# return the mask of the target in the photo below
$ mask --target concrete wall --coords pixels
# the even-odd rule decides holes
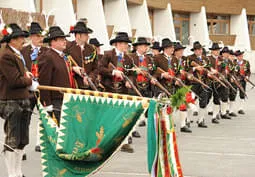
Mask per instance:
[[[129,5],[128,8],[129,15],[130,19],[131,27],[132,29],[136,29],[136,32],[135,37],[143,37],[152,38],[152,31],[149,17],[147,5],[146,0],[144,0],[143,4],[141,5]]]
[[[195,41],[201,41],[199,42],[203,45],[209,46],[210,44],[209,34],[207,25],[206,12],[205,7],[202,7],[200,12],[198,13],[190,13],[190,37]]]
[[[108,25],[114,25],[113,35],[114,33],[115,32],[122,31],[127,32],[131,37],[132,33],[131,30],[131,26],[128,11],[127,4],[126,0],[105,0],[105,2],[104,6],[106,23]]]
[[[55,19],[56,25],[60,26],[64,31],[65,33],[69,33],[70,27],[70,26],[75,24],[76,21],[75,16],[73,9],[73,7],[72,0],[43,0],[43,11],[45,11],[47,13],[52,12],[52,16],[53,14],[55,17]]]
[[[96,37],[100,42],[104,44],[105,45],[101,47],[103,51],[104,50],[108,50],[110,48],[107,30],[105,17],[104,15],[104,11],[102,3],[102,0],[78,0],[77,3],[77,15],[78,19],[83,18],[87,18],[88,20],[88,27],[93,29],[91,30],[95,31],[90,35],[91,39],[92,37]]]
[[[25,11],[30,12],[36,12],[34,2],[33,0],[1,0],[0,3],[0,7],[7,8],[13,8],[13,9]]]
[[[154,36],[160,36],[160,38],[164,38],[167,37],[174,41],[176,40],[175,32],[174,28],[173,19],[172,13],[171,6],[172,5],[168,4],[166,9],[158,10],[160,9],[155,9],[154,12]]]

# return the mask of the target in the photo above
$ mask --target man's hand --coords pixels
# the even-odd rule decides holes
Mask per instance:
[[[32,84],[28,89],[31,91],[36,91],[38,86],[39,86],[39,83],[36,81],[32,80]]]
[[[171,79],[171,77],[168,72],[165,72],[161,74],[161,77],[167,79]]]
[[[123,74],[121,71],[117,70],[113,70],[113,75],[116,76],[116,77],[121,79],[122,81],[123,79],[122,73]]]
[[[83,77],[83,81],[84,85],[88,86],[89,85],[87,77]]]
[[[151,84],[155,85],[157,81],[155,78],[152,78],[150,82],[151,82]]]
[[[203,66],[197,66],[193,68],[198,71],[202,71],[204,69]]]
[[[76,74],[81,75],[81,72],[82,68],[78,66],[73,66],[72,69]]]
[[[218,71],[212,68],[211,69],[212,74],[217,74],[218,72]]]
[[[132,88],[132,87],[128,81],[126,81],[125,86],[130,89]]]
[[[25,77],[32,79],[33,79],[34,76],[33,75],[31,72],[27,71],[26,73],[25,71]]]

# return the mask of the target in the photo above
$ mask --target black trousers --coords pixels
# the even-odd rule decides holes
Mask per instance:
[[[229,92],[229,100],[231,101],[235,101],[236,100],[237,92],[233,91],[235,90],[230,89]],[[233,87],[237,90],[237,86],[233,83],[230,82]]]
[[[6,102],[3,110],[2,115],[5,120],[4,127],[4,131],[6,135],[5,140],[5,144],[9,146],[4,146],[4,150],[12,151],[12,149],[24,149],[24,148],[29,142],[29,130],[31,110],[30,109],[30,104],[29,99],[25,99],[21,100],[8,100],[4,102]]]
[[[195,83],[196,84],[192,84],[192,88],[191,89],[195,94],[199,96],[199,107],[202,108],[206,108],[207,104],[208,105],[211,95],[212,94],[210,90],[207,89],[202,87],[202,85]]]
[[[53,115],[53,113],[57,121],[58,127],[60,124],[61,112],[63,100],[61,99],[57,99],[59,100],[53,100],[51,101],[53,106],[53,112],[49,112],[49,113],[52,118]]]
[[[246,90],[246,81],[244,80],[240,80],[240,83],[244,90],[245,92]],[[240,90],[239,88],[239,93],[240,99],[245,99],[245,94],[240,91]]]
[[[220,101],[225,102],[227,102],[229,97],[229,90],[230,89],[226,88],[218,83],[212,83],[213,97],[213,103],[217,105],[220,105]]]

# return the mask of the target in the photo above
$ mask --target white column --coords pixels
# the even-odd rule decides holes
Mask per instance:
[[[91,39],[92,37],[96,37],[100,42],[104,44],[101,48],[103,49],[101,50],[106,50],[110,49],[109,41],[108,36],[106,22],[104,14],[103,3],[102,5],[102,0],[79,0],[77,5],[78,9],[77,10],[78,14],[77,12],[78,19],[83,18],[87,18],[88,20],[88,27],[92,29],[94,32],[90,35]]]
[[[29,12],[36,12],[35,7],[34,0],[4,0],[0,1],[0,7],[5,8],[12,8],[18,10]]]
[[[50,13],[50,14],[55,16],[54,20],[55,18],[56,25],[60,26],[62,30],[66,33],[69,33],[70,27],[70,26],[75,24],[76,20],[73,8],[72,0],[53,0],[55,1],[49,0],[43,0],[43,11],[45,11],[47,13],[51,12]]]
[[[190,13],[190,37],[191,37],[193,41],[199,41],[202,45],[206,45],[208,47],[210,43],[208,28],[207,24],[206,11],[204,6],[202,6],[201,9],[202,10],[198,13]]]
[[[247,16],[246,13],[246,9],[243,8],[241,14],[239,15],[231,15],[230,26],[230,33],[237,36],[236,37],[236,38],[234,47],[240,49],[240,50],[244,50],[251,51],[250,40],[248,26]]]
[[[129,5],[128,8],[129,15],[132,29],[136,29],[136,33],[135,37],[143,37],[152,38],[152,32],[149,15],[148,12],[147,4],[146,0],[144,0],[144,1],[142,5]]]
[[[173,21],[173,17],[170,2],[167,6],[167,8],[162,10],[163,9],[160,9],[154,10],[154,36],[161,38],[161,39],[166,37],[171,39],[172,41],[176,41],[176,37],[175,32]]]
[[[113,35],[115,31],[116,32],[121,31],[123,32],[127,32],[131,37],[132,33],[131,30],[131,26],[129,17],[128,13],[127,4],[126,0],[106,0],[104,6],[106,22],[107,25],[114,25]]]

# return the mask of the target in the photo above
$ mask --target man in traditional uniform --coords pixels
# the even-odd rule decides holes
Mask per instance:
[[[100,64],[99,71],[102,77],[102,82],[105,87],[107,92],[120,93],[127,94],[131,88],[131,86],[129,82],[124,80],[123,75],[124,74],[129,77],[130,80],[134,81],[134,78],[131,72],[126,69],[131,69],[133,66],[133,62],[131,58],[127,55],[128,47],[128,43],[132,43],[131,42],[126,32],[118,32],[115,38],[111,40],[110,41],[110,45],[114,45],[114,49],[109,51],[105,51],[104,55]],[[123,145],[121,149],[122,151],[131,153],[134,151],[132,147],[127,143]],[[114,65],[115,68],[111,67],[110,64]]]
[[[75,40],[71,42],[67,42],[67,44],[66,48],[64,52],[72,57],[73,63],[73,65],[77,65],[77,67],[74,67],[76,73],[74,77],[78,88],[83,89],[94,89],[89,85],[88,78],[89,77],[93,81],[91,82],[96,83],[98,71],[97,68],[98,63],[97,58],[97,54],[96,49],[92,45],[88,44],[89,34],[93,32],[94,31],[89,28],[88,28],[84,22],[77,22],[75,26],[71,28],[70,33],[74,33],[75,37]],[[85,72],[88,77],[83,77]]]
[[[188,55],[189,70],[195,77],[206,83],[207,82],[208,82],[207,74],[204,70],[204,66],[208,66],[210,63],[208,59],[203,54],[202,56],[203,49],[202,45],[197,41],[193,43],[193,48],[190,50],[194,52],[195,53],[189,56]],[[207,128],[207,126],[204,119],[206,115],[207,109],[206,111],[207,104],[208,106],[210,96],[210,92],[200,84],[195,82],[191,82],[192,86],[192,91],[198,95],[199,97],[199,118],[197,122],[199,128]]]
[[[39,24],[35,22],[32,22],[30,26],[29,32],[30,38],[31,43],[23,48],[21,52],[23,55],[26,62],[26,66],[29,71],[32,72],[33,76],[34,76],[33,80],[38,80],[38,56],[39,56],[47,50],[47,48],[45,47],[43,47],[43,30]],[[32,112],[34,108],[37,104],[37,97],[36,92],[30,92],[30,106],[32,111],[30,116],[32,116]],[[39,128],[40,124],[38,121],[37,130],[37,134],[35,151],[40,152],[41,152],[40,145],[40,137]]]
[[[34,90],[31,86],[34,81],[32,81],[33,76],[26,68],[26,63],[23,56],[20,52],[25,42],[24,38],[29,36],[28,32],[22,31],[20,27],[16,24],[10,24],[4,28],[2,32],[4,36],[1,42],[6,42],[7,44],[5,50],[1,53],[0,58],[0,95],[1,115],[5,120],[4,126],[5,138],[4,155],[8,173],[8,177],[22,177],[23,175],[21,168],[23,152],[24,147],[29,143],[29,134],[30,114],[29,91],[29,87]]]
[[[244,79],[249,79],[249,78],[251,74],[250,68],[250,64],[247,60],[243,59],[243,56],[244,52],[242,52],[239,50],[238,49],[235,53],[236,58],[237,58],[235,71],[243,89],[246,90],[246,80]],[[240,99],[240,105],[238,113],[241,114],[245,114],[243,107],[244,103],[245,103],[245,95],[244,93],[240,91],[239,93]]]
[[[162,48],[163,53],[160,54],[155,56],[154,59],[155,64],[157,68],[161,68],[163,71],[163,72],[158,69],[157,70],[157,77],[160,82],[170,93],[174,93],[174,83],[172,78],[171,75],[170,69],[172,68],[171,62],[172,60],[174,49],[174,44],[170,39],[166,38],[162,40],[161,50]],[[161,92],[159,90],[159,92],[155,94],[157,95]]]
[[[105,45],[103,44],[101,44],[98,40],[97,38],[92,38],[89,40],[89,44],[93,45],[96,49],[98,58],[98,62],[99,61],[102,59],[103,55],[101,53],[101,46]]]
[[[189,83],[185,74],[183,71],[188,72],[188,67],[187,58],[183,56],[184,50],[187,47],[182,46],[178,41],[175,46],[174,55],[172,61],[171,59],[172,72],[174,72],[175,77],[179,78],[184,84],[188,84]],[[183,132],[188,133],[192,133],[192,131],[190,129],[190,120],[188,117],[191,115],[188,115],[188,109],[186,105],[187,104],[182,104],[179,108],[180,127],[180,131]],[[192,107],[192,105],[195,100],[191,98],[187,99],[186,98],[186,103],[189,104],[190,107]],[[177,91],[178,89],[182,87],[182,86],[179,82],[175,82],[175,90]],[[191,93],[187,93],[187,94],[191,97]],[[187,121],[187,125],[186,123]]]
[[[134,73],[135,80],[134,81],[135,85],[142,94],[143,96],[151,98],[152,97],[152,93],[151,84],[155,84],[155,80],[149,78],[146,74],[147,73],[151,74],[149,75],[154,75],[154,71],[155,69],[153,61],[151,57],[147,55],[146,54],[147,51],[150,44],[145,37],[138,37],[136,42],[133,45],[135,52],[129,55],[133,61],[134,65],[135,72]],[[145,120],[145,116],[142,116],[139,126],[144,126],[146,125]],[[140,137],[139,132],[135,131],[131,134],[135,137]],[[135,94],[134,91],[133,94]]]
[[[66,48],[66,38],[70,35],[65,35],[61,28],[57,26],[53,26],[49,28],[49,32],[46,38],[44,38],[44,42],[49,43],[50,47],[45,53],[38,58],[39,76],[39,81],[40,85],[53,86],[71,88],[75,88],[75,86],[71,62],[68,58],[63,52]],[[59,92],[55,91],[41,90],[40,93],[40,98],[42,103],[45,107],[57,121],[58,125],[60,121],[60,115],[63,99],[63,94]]]
[[[226,107],[227,102],[228,98],[228,90],[223,86],[219,83],[215,81],[213,81],[211,85],[212,85],[213,97],[213,114],[212,123],[217,124],[219,124],[220,114],[220,110],[223,111]],[[211,55],[208,57],[210,61],[211,65],[211,69],[213,73],[217,75],[218,72],[221,73],[223,72],[223,67],[222,69],[223,64],[223,60],[221,56],[220,55],[220,51],[221,47],[219,47],[218,43],[213,43],[211,48],[208,49],[211,50]]]
[[[235,100],[236,100],[237,92],[233,91],[235,90],[230,89],[229,96],[229,115],[232,117],[237,117],[237,115],[234,110]],[[230,73],[229,74],[234,76],[235,74],[236,76],[235,71],[235,67],[237,63],[235,58],[235,54],[233,50],[230,50],[229,55],[229,60],[230,64],[229,69]],[[234,82],[233,78],[230,77],[229,79],[228,77],[229,81],[233,87],[237,90],[237,88],[238,88]]]

